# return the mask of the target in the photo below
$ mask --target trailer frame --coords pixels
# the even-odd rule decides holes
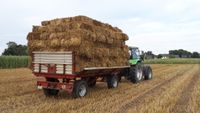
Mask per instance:
[[[48,78],[61,79],[64,81],[55,82],[41,81],[37,81],[37,85],[38,89],[44,88],[51,89],[63,90],[67,91],[67,93],[71,94],[73,90],[74,82],[77,80],[81,80],[85,78],[95,77],[96,79],[99,78],[105,78],[107,76],[111,76],[118,75],[121,71],[122,69],[130,67],[128,66],[118,66],[116,67],[100,67],[86,68],[81,72],[78,74],[60,74],[42,73],[37,73],[33,72],[34,75],[38,77],[43,77],[47,79]],[[104,82],[104,80],[100,79],[102,80],[98,80],[98,82]],[[98,72],[98,76],[97,74]]]

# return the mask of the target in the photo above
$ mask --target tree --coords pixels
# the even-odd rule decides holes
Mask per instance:
[[[192,58],[200,58],[200,56],[198,52],[193,52],[192,54]]]
[[[157,57],[157,58],[161,59],[163,57],[160,53]]]
[[[8,47],[9,48],[13,46],[17,46],[18,45],[14,42],[9,42],[7,43]]]
[[[185,57],[190,58],[192,54],[192,53],[182,49],[178,49],[180,50],[170,50],[169,53],[171,55],[177,55],[181,58]]]
[[[148,51],[147,50],[146,55],[153,55],[152,51]]]
[[[9,42],[7,43],[8,47],[9,48],[6,48],[2,54],[3,55],[12,55],[21,56],[29,54],[27,52],[27,46],[25,45],[18,44],[20,45],[16,44],[18,43],[13,42]]]
[[[154,59],[154,55],[155,56],[152,51],[148,51],[146,52],[145,53],[145,59]]]

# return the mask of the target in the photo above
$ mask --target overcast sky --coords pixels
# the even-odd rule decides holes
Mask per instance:
[[[40,22],[44,20],[48,20],[56,18],[76,16],[77,15],[84,15],[118,27],[124,31],[129,37],[128,45],[141,47],[139,48],[144,51],[151,50],[154,54],[163,53],[168,53],[168,50],[175,49],[185,49],[191,51],[196,51],[200,52],[200,0],[70,0],[4,0],[0,0],[1,5],[0,10],[0,54],[7,47],[6,43],[9,41],[14,41],[20,44],[27,44],[26,36],[32,29],[32,25],[40,25]]]

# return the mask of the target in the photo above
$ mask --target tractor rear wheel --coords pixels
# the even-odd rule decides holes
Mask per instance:
[[[142,67],[141,65],[134,65],[136,66],[132,66],[130,67],[129,76],[132,83],[138,83],[142,80],[143,76]]]

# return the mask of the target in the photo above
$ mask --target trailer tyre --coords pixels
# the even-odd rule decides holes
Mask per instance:
[[[73,89],[72,96],[75,98],[83,97],[87,94],[88,88],[87,82],[84,80],[79,80],[75,81]]]
[[[130,73],[129,77],[130,75],[130,78],[131,82],[134,83],[138,83],[142,80],[143,76],[143,73],[142,66],[139,64],[135,66],[131,66],[130,69],[129,75]]]
[[[144,79],[147,80],[148,80],[152,79],[153,75],[153,74],[152,70],[150,66],[145,66],[143,70],[144,75]]]
[[[107,78],[107,85],[109,89],[118,87],[118,81],[119,83],[118,76],[116,75],[108,75]]]

